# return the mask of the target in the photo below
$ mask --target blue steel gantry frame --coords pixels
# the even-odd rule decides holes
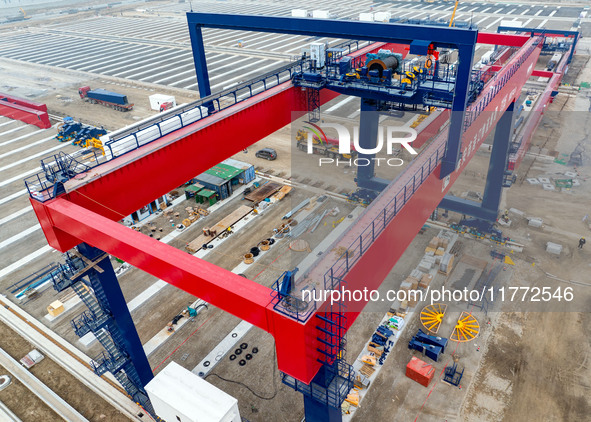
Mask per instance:
[[[391,23],[386,24],[345,21],[293,18],[187,13],[199,89],[202,97],[211,94],[202,33],[202,27],[323,37],[374,41],[409,45],[409,54],[427,55],[434,48],[457,48],[459,63],[455,81],[448,138],[442,160],[440,175],[441,180],[455,171],[460,161],[460,151],[464,129],[464,120],[469,98],[472,64],[478,32],[472,29],[425,27]],[[350,368],[342,359],[344,352],[342,329],[330,317],[342,318],[344,310],[337,312],[332,311],[327,313],[329,324],[329,339],[322,341],[331,348],[326,359],[321,360],[322,366],[310,385],[302,388],[299,383],[283,382],[304,393],[305,415],[308,422],[336,422],[342,420],[340,409],[328,400],[318,400],[313,391],[322,391],[322,396],[333,397],[338,404],[351,386],[349,378]],[[378,135],[378,103],[381,99],[373,94],[371,98],[361,98],[360,144],[365,150],[376,147]],[[360,168],[356,181],[359,187],[381,192],[390,182],[376,178],[373,165]],[[351,95],[357,94],[352,90]]]
[[[440,203],[438,207],[448,210],[471,216],[479,219],[492,222],[496,221],[502,196],[503,182],[507,165],[513,130],[514,110],[515,102],[511,102],[496,125],[494,134],[494,138],[487,176],[481,204],[478,204],[473,201],[447,194]]]
[[[538,35],[546,37],[555,37],[559,36],[573,39],[572,46],[569,53],[568,58],[567,64],[571,63],[573,56],[575,52],[575,48],[581,35],[580,31],[561,30],[538,28],[524,28],[504,26],[499,26],[497,29],[497,33],[508,32],[514,32],[522,34],[527,34],[532,37]]]
[[[203,27],[223,29],[279,33],[298,35],[405,44],[410,46],[409,53],[414,54],[426,55],[429,47],[457,49],[459,61],[455,86],[449,130],[449,136],[442,163],[440,177],[443,178],[455,171],[460,159],[460,150],[464,124],[465,111],[467,106],[472,64],[478,31],[470,28],[452,28],[412,25],[395,23],[365,22],[318,19],[260,16],[246,15],[228,15],[188,12],[187,17],[197,76],[199,91],[202,97],[211,94],[202,31]],[[367,185],[382,188],[386,187],[379,181],[372,183],[370,179]]]

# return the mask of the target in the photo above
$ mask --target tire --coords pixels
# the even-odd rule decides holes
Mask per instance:
[[[242,343],[240,346],[241,349],[244,350],[248,348],[248,344],[246,343]]]
[[[242,366],[246,365],[246,360],[243,359],[239,361],[239,365]]]
[[[246,360],[250,360],[254,357],[250,354],[246,354],[245,357]]]
[[[252,353],[255,354],[259,352],[257,351],[259,351],[257,347],[255,347],[252,349]]]
[[[240,355],[242,353],[242,349],[238,348],[239,349],[236,349],[234,353],[237,355]]]
[[[229,356],[229,360],[232,361],[236,359],[236,356],[237,355],[233,354]]]

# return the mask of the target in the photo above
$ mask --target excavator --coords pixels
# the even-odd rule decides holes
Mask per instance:
[[[20,8],[19,11],[20,14],[15,16],[9,17],[6,18],[6,22],[14,22],[26,20],[31,19],[31,16],[27,15],[23,8]]]
[[[453,24],[456,12],[459,2],[459,0],[456,0],[455,3],[455,4],[450,21],[449,26],[450,27],[454,26]]]

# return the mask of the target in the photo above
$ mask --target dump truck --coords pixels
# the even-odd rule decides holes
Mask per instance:
[[[100,88],[98,89],[91,90],[89,86],[79,87],[79,94],[81,98],[94,104],[101,104],[119,111],[129,111],[133,109],[134,104],[129,103],[126,95],[121,94],[105,90]]]
[[[339,140],[328,138],[322,140],[315,135],[312,135],[312,141],[313,153],[326,156],[330,158],[347,159],[347,160],[357,156],[357,152],[354,148],[353,144],[351,144],[351,154],[343,154],[339,153]],[[296,134],[297,148],[302,151],[307,151],[308,145],[308,131],[301,129]]]

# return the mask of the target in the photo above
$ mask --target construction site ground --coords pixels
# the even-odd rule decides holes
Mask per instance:
[[[530,150],[518,172],[517,182],[503,195],[503,208],[514,208],[544,221],[542,228],[531,228],[526,218],[511,212],[512,225],[502,228],[504,234],[525,245],[524,250],[510,255],[516,265],[507,265],[497,281],[508,286],[575,287],[575,299],[568,312],[548,312],[562,308],[553,302],[545,309],[514,306],[491,308],[487,314],[463,303],[451,305],[440,334],[448,337],[458,313],[464,310],[472,311],[482,327],[478,338],[468,343],[451,343],[436,367],[436,378],[427,389],[405,377],[404,370],[411,356],[420,356],[407,348],[408,341],[421,325],[416,313],[407,320],[407,326],[353,420],[450,421],[587,421],[591,412],[588,356],[590,331],[588,270],[591,244],[577,250],[578,238],[588,234],[591,194],[589,156],[577,170],[563,163],[581,141],[589,151],[589,90],[575,91],[562,87],[537,131]],[[175,95],[178,104],[198,99],[197,92],[92,74],[6,59],[0,65],[3,90],[48,104],[50,112],[114,130],[154,114],[146,98],[154,92]],[[352,192],[356,170],[346,166],[318,168],[318,156],[309,156],[295,147],[294,126],[301,127],[301,121],[278,131],[233,157],[254,164],[258,171],[278,180],[288,180],[295,188],[288,197],[269,208],[260,219],[228,237],[227,241],[211,250],[205,259],[229,271],[236,267],[251,247],[273,234],[283,215],[305,198]],[[280,421],[299,422],[303,414],[303,396],[282,384],[275,357],[273,337],[255,327],[241,341],[259,350],[244,367],[224,356],[206,379],[238,399],[242,416],[252,422]],[[211,305],[177,331],[148,357],[155,374],[173,360],[191,371],[241,320]],[[90,420],[118,421],[125,418],[47,358],[31,371]],[[145,344],[196,298],[168,284],[132,313],[141,341]],[[85,309],[79,304],[52,322],[45,318],[49,303],[65,296],[50,287],[22,305],[27,311],[91,357],[102,351],[100,345],[82,346],[72,329],[69,321]],[[289,240],[283,239],[244,272],[246,277],[268,287],[286,270],[294,268],[307,254],[289,250]],[[27,146],[57,133],[53,127],[13,146],[26,147],[26,156],[39,155],[25,164],[3,170],[4,190],[22,191],[22,171],[34,171],[43,153],[59,144],[54,140]],[[23,420],[53,420],[56,416],[13,378],[13,386],[0,393],[0,399]],[[379,289],[395,291],[419,262],[429,241],[439,230],[434,226],[415,239]],[[457,284],[467,270],[481,268],[469,264],[471,258],[491,264],[492,244],[463,237],[465,260],[459,259],[450,277],[437,276],[432,286]],[[86,84],[124,92],[136,106],[128,114],[84,102],[78,97],[77,88]],[[384,308],[370,306],[358,318],[348,333],[347,360],[356,358],[384,315]],[[487,149],[482,147],[452,189],[456,195],[469,197],[483,191],[489,157]],[[222,208],[192,225],[169,244],[181,250],[204,229],[247,202],[240,194],[225,201]],[[325,218],[316,232],[302,235],[313,250],[333,229],[340,218],[349,215],[357,205],[329,195],[322,208],[339,207],[339,215]],[[118,277],[128,303],[157,281],[155,277],[133,268]],[[2,250],[1,268],[46,245],[44,237],[27,238]],[[525,179],[535,177],[568,178],[563,173],[575,171],[580,184],[568,191],[547,191]],[[0,346],[18,360],[33,347],[0,323]],[[588,44],[584,38],[572,68],[568,83],[591,81]],[[440,380],[443,368],[452,362],[452,351],[466,369],[461,389],[446,384]],[[31,212],[2,227],[2,240],[30,228]],[[357,99],[340,108],[340,117],[326,115],[325,120],[353,125],[359,117],[349,118],[359,106]],[[0,288],[5,294],[11,284],[31,273],[31,266],[25,265],[0,280]],[[29,205],[26,193],[2,206],[1,219]],[[176,230],[163,214],[153,220],[160,238]],[[185,200],[175,207],[175,226],[188,216],[184,208],[196,205],[194,200]],[[278,160],[268,161],[254,157],[257,149],[271,147],[278,151]],[[62,257],[54,251],[40,256],[35,262],[35,270]],[[392,179],[404,168],[381,168],[377,168],[377,176]],[[545,252],[548,240],[564,246],[560,257]],[[402,119],[382,119],[381,124],[403,124],[413,117],[409,113]],[[0,158],[0,166],[12,166],[16,154]],[[456,222],[462,217],[452,213],[443,221]],[[29,126],[14,134],[18,136],[34,131]],[[75,152],[78,147],[63,145],[63,152]],[[0,143],[13,139],[14,135],[0,135]],[[143,233],[151,233],[147,225],[141,224]],[[403,152],[405,162],[413,157]],[[122,264],[112,259],[115,268]]]
[[[572,358],[573,343],[586,335],[585,314],[525,313],[499,313],[495,310],[488,315],[473,312],[483,328],[478,339],[458,345],[456,351],[466,368],[461,390],[439,381],[426,389],[404,377],[404,367],[413,353],[406,348],[407,341],[420,324],[415,315],[397,345],[356,416],[356,420],[385,417],[394,411],[403,421],[420,414],[419,420],[515,420],[533,413],[558,415],[556,420],[583,420],[589,409],[583,394],[586,390],[585,378],[587,349],[579,343]],[[587,228],[580,222],[591,194],[586,182],[569,192],[549,192],[527,182],[524,178],[571,170],[565,166],[537,156],[527,156],[523,164],[518,180],[505,199],[506,206],[516,208],[545,221],[543,229],[531,229],[525,220],[513,215],[513,225],[503,231],[517,241],[526,244],[525,252],[513,255],[516,266],[508,270],[515,282],[536,284],[545,277],[544,271],[567,280],[584,281],[580,276],[586,269],[586,250],[576,250],[576,240]],[[280,382],[280,374],[275,370],[273,338],[255,327],[243,339],[249,348],[258,347],[259,353],[243,367],[225,357],[206,379],[239,399],[242,414],[252,421],[263,421],[286,415],[284,420],[291,421],[290,415],[303,413],[303,405],[299,395]],[[150,362],[156,373],[171,359],[191,369],[228,333],[239,323],[238,319],[214,307],[210,307],[182,328],[150,356]],[[323,184],[304,189],[296,188],[289,197],[270,208],[259,222],[230,236],[226,242],[212,250],[207,260],[228,269],[235,267],[251,244],[268,237],[281,221],[281,217],[302,199],[316,194],[330,183],[324,177]],[[167,286],[133,314],[142,342],[146,342],[195,298],[171,286]],[[291,133],[286,128],[234,157],[254,163],[262,171],[283,177],[290,177]],[[572,152],[574,136],[554,137],[550,133],[560,133],[574,98],[561,93],[552,105],[535,137],[532,150],[548,156]],[[274,246],[263,261],[252,264],[244,275],[268,286],[285,270],[293,267],[302,252],[290,252],[285,243]],[[416,239],[382,285],[382,289],[396,289],[418,262],[430,238],[438,232],[432,229]],[[383,316],[381,312],[363,312],[348,334],[348,356],[355,358]],[[456,194],[483,189],[488,154],[485,147],[473,160],[453,189]],[[239,196],[231,200],[219,211],[199,220],[170,244],[180,249],[206,227],[246,202]],[[154,282],[155,278],[138,270],[130,270],[120,277],[121,285],[128,302]],[[71,330],[69,319],[84,309],[80,307],[51,324],[51,328],[91,355],[101,349],[97,346],[84,350]],[[56,296],[51,289],[25,307],[44,322],[45,308]],[[270,162],[255,158],[253,151],[270,144],[279,151],[280,159]],[[474,240],[464,240],[469,243],[470,254],[487,261],[491,247]],[[562,258],[555,258],[544,252],[547,240],[565,244]],[[153,223],[162,228],[161,237],[174,230],[165,216],[159,216]],[[186,217],[184,208],[195,203],[192,199],[184,201],[174,209],[181,215],[174,219],[176,225]],[[309,239],[311,248],[330,231],[330,227],[323,226]],[[558,195],[567,196],[570,204],[560,214],[555,211]],[[442,361],[435,364],[437,376],[451,360],[452,345]],[[353,206],[336,199],[328,199],[346,215]],[[586,181],[588,168],[578,168],[581,181]],[[242,382],[263,398],[257,397],[241,385],[231,381]],[[566,402],[557,392],[569,391],[569,398]],[[536,356],[536,365],[528,364],[531,356]],[[544,339],[551,337],[557,340],[550,345]],[[342,189],[351,186],[341,181]],[[314,163],[315,157],[303,156]],[[450,221],[460,217],[450,214]],[[540,367],[547,368],[541,376]],[[546,279],[554,285],[558,281]]]
[[[104,400],[91,391],[61,366],[56,363],[46,356],[42,361],[31,368],[30,372],[83,416],[90,421],[125,421],[130,420]],[[24,422],[44,420],[56,420],[60,418],[47,405],[12,375],[12,385],[0,392],[0,400],[18,417]],[[17,361],[36,347],[18,335],[3,323],[0,323],[0,348]],[[0,367],[0,374],[9,374],[4,367]]]

